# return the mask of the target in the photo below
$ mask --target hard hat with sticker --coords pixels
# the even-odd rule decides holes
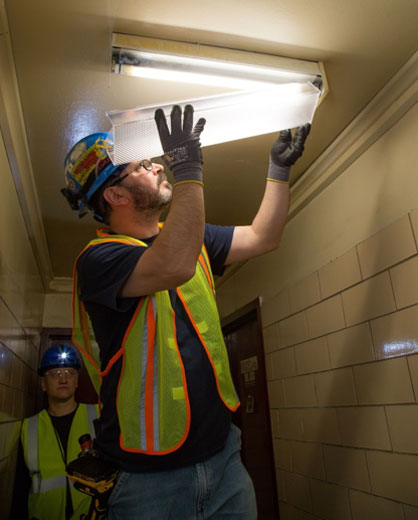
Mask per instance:
[[[87,205],[90,198],[111,175],[117,175],[124,169],[126,165],[114,165],[110,157],[110,153],[113,148],[113,137],[111,133],[105,132],[88,135],[76,143],[69,152],[66,157],[64,163],[66,187],[61,190],[70,205],[71,209],[79,211],[79,217],[83,216],[89,211]]]

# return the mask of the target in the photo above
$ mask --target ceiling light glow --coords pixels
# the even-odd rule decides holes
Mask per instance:
[[[215,59],[197,58],[184,55],[174,55],[119,48],[113,47],[113,58],[112,71],[119,74],[124,74],[147,78],[153,78],[206,84],[209,77],[212,84],[225,85],[234,88],[248,88],[248,85],[253,85],[269,87],[278,83],[315,81],[319,75],[308,72],[291,71],[284,68],[265,67],[254,64],[247,64]]]
[[[148,79],[152,79],[160,81],[170,81],[204,85],[221,87],[240,90],[271,88],[272,84],[261,80],[230,77],[218,75],[214,75],[180,70],[177,71],[168,69],[158,69],[150,67],[138,67],[127,65],[123,69],[127,75]]]

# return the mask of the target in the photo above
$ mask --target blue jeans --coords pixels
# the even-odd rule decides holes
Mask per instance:
[[[134,473],[120,472],[109,502],[108,520],[114,520],[250,520],[257,519],[256,499],[252,482],[240,459],[241,439],[241,431],[232,424],[224,449],[210,458],[197,464],[172,470],[150,473]]]

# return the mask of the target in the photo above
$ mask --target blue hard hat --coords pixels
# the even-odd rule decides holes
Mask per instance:
[[[112,175],[118,175],[126,166],[126,164],[118,165],[113,164],[110,156],[113,149],[113,136],[110,132],[93,133],[80,140],[74,145],[65,158],[64,162],[66,187],[61,190],[70,205],[71,209],[79,211],[79,217],[83,216],[90,211],[87,204],[93,195],[108,178]]]
[[[70,367],[79,370],[81,367],[81,363],[80,358],[75,349],[68,345],[62,344],[55,344],[48,348],[44,353],[41,359],[40,365],[38,369],[38,375],[43,376],[46,371],[53,368]]]

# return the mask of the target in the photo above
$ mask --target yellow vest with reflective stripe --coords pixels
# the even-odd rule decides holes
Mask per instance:
[[[21,437],[25,462],[29,470],[31,478],[31,486],[28,504],[29,518],[33,517],[42,520],[65,520],[66,498],[66,485],[65,466],[63,461],[57,436],[50,418],[46,410],[42,410],[39,414],[25,419],[22,424]],[[92,422],[98,415],[97,405],[91,405],[79,404],[73,419],[67,443],[67,463],[75,459],[80,452],[79,437],[86,433],[90,433],[91,437],[95,436]],[[87,513],[90,505],[91,497],[76,490],[70,482],[73,511],[72,518],[78,520],[81,514]]]
[[[85,359],[88,370],[98,388],[102,377],[107,375],[117,360],[123,359],[116,397],[116,404],[120,428],[120,447],[124,451],[154,455],[163,455],[177,450],[186,440],[190,426],[190,408],[185,371],[176,338],[175,317],[168,290],[159,291],[152,295],[141,298],[125,333],[121,347],[102,372],[98,372],[99,361],[97,345],[92,334],[90,321],[78,294],[77,273],[75,264],[74,273],[73,314],[73,341],[80,349]],[[195,275],[187,282],[176,289],[178,295],[212,366],[220,398],[230,410],[235,411],[239,405],[229,368],[229,363],[214,295],[214,283],[208,257],[204,245],[197,264]],[[78,257],[88,248],[106,242],[117,242],[146,247],[146,243],[125,235],[110,235],[99,229],[99,238],[91,241]]]

